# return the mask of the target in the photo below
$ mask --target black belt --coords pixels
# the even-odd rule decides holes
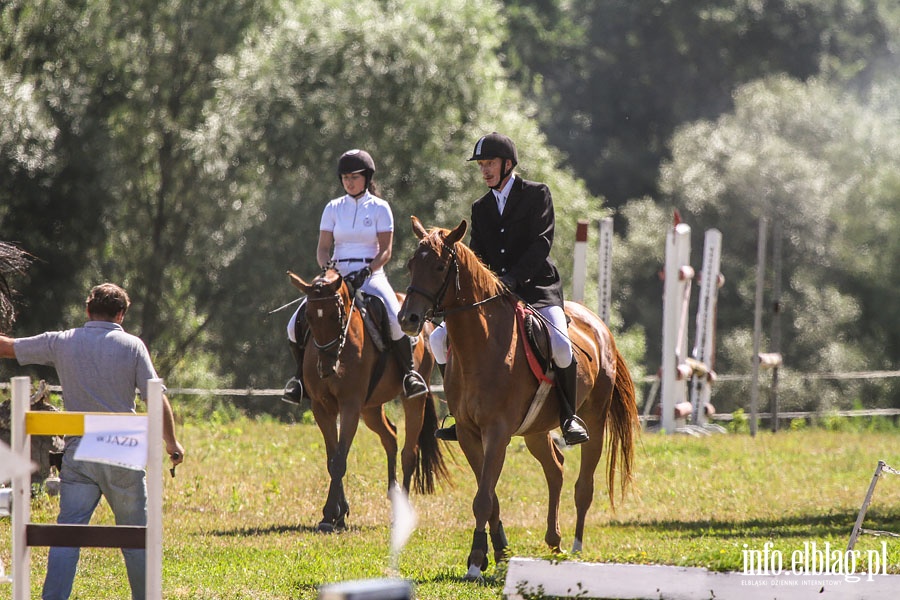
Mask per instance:
[[[373,258],[342,258],[344,259],[339,259],[335,261],[337,262],[360,262],[371,263],[373,260]]]

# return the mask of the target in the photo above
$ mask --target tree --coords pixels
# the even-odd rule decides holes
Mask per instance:
[[[869,81],[879,60],[895,56],[897,16],[892,0],[853,3],[842,0],[746,0],[723,2],[719,0],[627,0],[576,0],[569,2],[542,0],[507,0],[511,32],[504,49],[514,78],[530,91],[539,108],[538,117],[549,141],[567,154],[576,173],[585,179],[592,193],[605,196],[616,209],[632,198],[659,197],[657,179],[660,163],[669,157],[668,141],[679,125],[702,119],[712,119],[731,110],[733,89],[761,77],[783,73],[802,81],[821,73],[864,84]]]
[[[189,140],[203,119],[203,101],[213,93],[217,57],[241,42],[247,29],[264,15],[261,3],[250,0],[191,2],[91,2],[77,5],[49,0],[41,2],[13,3],[4,8],[3,25],[10,41],[3,49],[4,62],[34,87],[38,103],[52,116],[59,131],[53,150],[58,172],[46,174],[44,206],[33,204],[41,190],[22,196],[23,205],[5,215],[3,227],[23,234],[30,242],[28,249],[38,256],[33,275],[36,285],[68,290],[63,301],[51,305],[53,311],[70,306],[68,326],[83,319],[82,303],[73,301],[101,279],[121,282],[135,299],[128,321],[158,355],[157,367],[167,373],[204,332],[214,306],[216,272],[226,265],[251,211],[235,211],[227,196],[233,183],[210,177],[211,168],[199,162]],[[45,327],[63,324],[57,312],[44,312]],[[40,239],[46,237],[59,248],[42,249]]]
[[[713,122],[697,122],[678,131],[672,142],[672,158],[661,170],[661,187],[665,194],[663,205],[679,208],[694,232],[694,256],[698,256],[704,228],[717,227],[724,235],[722,271],[727,279],[719,298],[719,371],[748,373],[750,366],[758,221],[763,215],[780,224],[783,232],[783,352],[787,368],[805,372],[837,372],[884,368],[896,362],[895,314],[897,245],[893,234],[898,208],[896,165],[900,155],[900,113],[879,94],[880,101],[868,106],[853,95],[819,81],[804,83],[784,77],[776,77],[746,85],[735,94],[735,110]],[[804,391],[795,379],[792,397],[806,408],[845,407],[862,396],[859,385],[811,384]],[[626,208],[632,252],[640,255],[648,231],[641,220],[655,221],[660,240],[659,218],[645,219],[637,203]],[[877,384],[867,387],[867,406],[890,399],[890,386]],[[645,279],[632,278],[634,292],[649,294]],[[635,309],[625,307],[626,322],[645,317]],[[648,337],[655,337],[658,330],[648,330]]]
[[[495,53],[505,34],[495,6],[457,0],[436,11],[427,2],[360,2],[350,6],[337,0],[268,3],[263,0],[131,2],[39,0],[4,4],[1,21],[0,64],[34,92],[30,114],[35,125],[47,123],[28,151],[47,160],[25,170],[12,142],[4,146],[2,160],[18,173],[7,195],[23,191],[16,207],[1,215],[0,232],[14,231],[40,259],[25,297],[40,300],[42,312],[21,327],[28,332],[81,323],[84,290],[103,279],[123,284],[134,299],[127,323],[153,350],[159,372],[173,385],[197,385],[200,381],[268,387],[279,383],[288,367],[283,338],[287,313],[266,314],[294,296],[283,272],[289,268],[306,275],[315,272],[314,251],[322,205],[341,192],[334,168],[339,153],[358,145],[374,152],[384,193],[395,209],[396,240],[390,274],[398,290],[403,290],[404,258],[414,247],[408,216],[416,214],[432,224],[455,225],[482,190],[476,169],[465,163],[478,136],[497,128],[508,133],[521,145],[523,171],[552,185],[560,214],[559,256],[569,256],[576,217],[598,216],[602,204],[566,171],[533,122],[531,109],[509,85]],[[38,280],[63,296],[46,309]],[[7,117],[22,124],[21,111]],[[47,230],[56,233],[44,248]]]
[[[290,301],[296,293],[283,273],[289,269],[311,278],[317,271],[315,252],[320,214],[326,202],[342,193],[335,170],[339,154],[353,146],[368,149],[376,160],[376,175],[395,217],[394,257],[387,270],[397,291],[405,290],[405,260],[416,244],[408,218],[414,214],[430,225],[451,227],[468,216],[470,203],[484,192],[476,170],[465,162],[479,136],[498,128],[518,141],[525,174],[549,182],[560,212],[557,257],[570,257],[577,217],[598,217],[602,207],[571,174],[559,167],[560,159],[541,136],[517,92],[507,86],[495,53],[504,33],[491,7],[458,0],[444,3],[440,12],[426,1],[357,3],[353,6],[334,0],[284,6],[285,15],[234,56],[221,61],[223,73],[218,94],[207,110],[210,117],[201,146],[221,153],[216,164],[229,165],[228,179],[257,177],[264,200],[261,220],[245,234],[246,251],[235,260],[222,284],[230,291],[226,309],[231,315],[231,340],[221,339],[220,355],[227,371],[236,373],[239,381],[258,387],[281,379],[288,370],[284,328],[290,311],[270,315],[266,312]]]

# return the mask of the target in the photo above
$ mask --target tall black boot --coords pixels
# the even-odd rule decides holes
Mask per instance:
[[[286,402],[298,405],[302,405],[302,400],[305,392],[302,380],[305,343],[308,330],[306,320],[305,303],[299,309],[295,323],[295,338],[298,342],[289,342],[290,351],[295,361],[296,367],[295,375],[289,379],[284,389],[283,394],[281,399]]]
[[[554,366],[554,370],[556,374],[557,393],[560,406],[560,424],[564,439],[567,445],[577,445],[590,440],[584,423],[575,413],[577,401],[576,391],[577,387],[577,364],[573,356],[571,364],[564,369]]]
[[[300,405],[304,394],[304,387],[302,381],[302,373],[304,353],[297,343],[289,341],[290,350],[296,364],[296,368],[295,375],[290,378],[286,384],[281,399],[286,402],[293,404]]]
[[[412,338],[404,335],[401,339],[392,341],[392,347],[393,353],[402,371],[405,373],[403,383],[404,396],[407,398],[414,398],[422,395],[428,392],[429,388],[427,383],[422,376],[415,370],[414,365],[412,351]]]
[[[435,438],[446,441],[458,441],[455,422],[448,427],[441,427],[435,431]],[[442,382],[444,380],[446,364],[436,363],[442,377]]]

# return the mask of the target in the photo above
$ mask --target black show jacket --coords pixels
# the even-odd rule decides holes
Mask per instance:
[[[493,191],[489,191],[472,205],[471,218],[471,238],[470,247],[486,265],[499,276],[509,275],[516,281],[513,291],[525,301],[536,308],[554,305],[563,306],[563,292],[559,271],[549,256],[554,237],[555,218],[551,192],[546,184],[528,181],[516,176],[501,217]]]

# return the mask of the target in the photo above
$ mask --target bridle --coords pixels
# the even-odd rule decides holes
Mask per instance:
[[[349,310],[345,310],[345,304],[342,294],[335,293],[330,296],[307,298],[307,303],[327,301],[336,301],[338,308],[338,316],[339,332],[337,336],[329,342],[321,344],[316,340],[315,335],[311,335],[314,344],[320,354],[331,357],[335,361],[331,371],[336,373],[340,365],[340,355],[346,342],[352,313],[355,306],[356,298],[354,294]],[[327,377],[332,373],[323,373],[321,361],[317,361],[317,373],[322,379]]]
[[[471,309],[501,297],[501,293],[479,301],[447,310],[443,306],[443,302],[452,280],[455,275],[455,291],[459,292],[460,288],[458,255],[455,248],[447,244],[443,238],[439,238],[447,256],[439,255],[447,271],[441,286],[434,295],[429,292],[413,285],[407,287],[407,295],[417,294],[422,296],[432,304],[423,317],[424,321],[431,321],[436,317],[444,317],[455,312]]]

